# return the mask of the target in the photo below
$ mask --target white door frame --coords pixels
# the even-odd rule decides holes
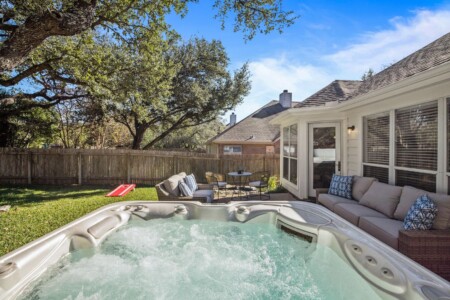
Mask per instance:
[[[336,134],[335,138],[336,142],[335,146],[336,148],[335,174],[340,174],[342,170],[342,166],[341,147],[342,143],[341,136],[341,122],[337,121],[338,122],[316,123],[309,123],[308,126],[308,177],[309,178],[308,185],[308,196],[315,197],[315,191],[313,188],[313,169],[314,171],[313,162],[313,129],[315,128],[336,127]],[[340,167],[340,169],[337,168]]]

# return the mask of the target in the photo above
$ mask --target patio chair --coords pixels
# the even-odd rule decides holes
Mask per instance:
[[[222,174],[210,172],[205,172],[205,177],[208,184],[213,185],[214,188],[217,188],[218,198],[219,200],[220,198],[220,190],[225,191],[225,195],[226,195],[226,191],[229,187],[228,183],[226,182],[225,178]]]
[[[268,183],[270,177],[270,173],[266,171],[261,171],[253,173],[248,184],[250,187],[255,188],[259,190],[259,199],[261,200],[263,196],[268,198],[269,200],[270,198],[270,193],[268,193]],[[266,188],[267,192],[265,193],[262,192],[262,188],[263,189]]]

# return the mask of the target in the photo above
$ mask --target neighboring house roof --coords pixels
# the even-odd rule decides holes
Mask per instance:
[[[347,80],[336,80],[331,83],[311,96],[306,99],[295,106],[296,108],[303,107],[307,107],[318,106],[323,105],[328,102],[339,102],[347,100],[351,94],[355,92],[358,88],[361,85],[362,81]]]
[[[364,81],[340,80],[336,80],[303,101],[295,107],[300,108],[306,107],[321,106],[328,102],[342,102],[384,87],[402,80],[444,63],[450,62],[450,33],[445,35],[410,55],[369,78]]]
[[[208,143],[227,143],[231,142],[240,143],[252,143],[273,142],[279,138],[280,134],[280,129],[278,125],[273,125],[268,122],[275,117],[275,116],[290,108],[283,108],[278,100],[273,100],[233,126],[228,128],[221,133],[209,140]],[[292,107],[300,103],[292,101]]]

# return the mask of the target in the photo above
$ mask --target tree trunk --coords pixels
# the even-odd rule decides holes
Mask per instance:
[[[139,125],[135,125],[135,133],[133,136],[133,138],[132,149],[136,149],[136,150],[141,148],[142,140],[143,142],[144,135],[148,128],[148,125],[144,124],[137,124]]]
[[[1,117],[3,118],[0,118],[0,147],[9,147],[10,145],[10,139],[12,138],[11,134],[11,127],[6,117],[5,118]]]
[[[78,34],[90,28],[95,20],[95,11],[97,0],[78,0],[70,10],[62,13],[48,10],[39,15],[29,16],[24,23],[14,30],[10,37],[4,42],[0,49],[0,72],[11,71],[22,63],[26,59],[30,52],[40,45],[45,39],[51,36],[69,36]]]

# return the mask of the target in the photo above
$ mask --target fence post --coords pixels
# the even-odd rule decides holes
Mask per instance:
[[[82,183],[82,156],[81,152],[82,151],[78,152],[77,158],[78,170],[78,184],[81,185]]]
[[[176,157],[174,154],[172,157],[172,167],[173,169],[172,174],[177,174],[176,158]]]
[[[131,154],[129,153],[126,154],[127,171],[127,183],[131,183]]]
[[[32,173],[32,166],[31,168],[32,162],[32,152],[31,149],[28,153],[27,166],[27,182],[30,186],[32,182],[32,176],[31,171]]]

